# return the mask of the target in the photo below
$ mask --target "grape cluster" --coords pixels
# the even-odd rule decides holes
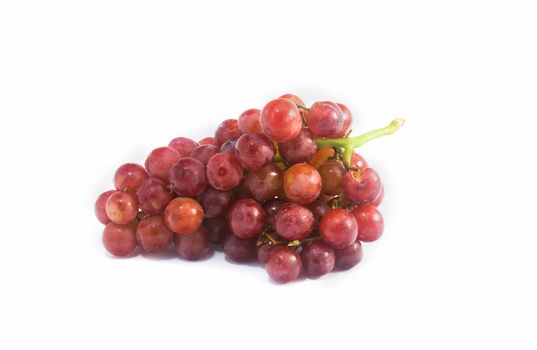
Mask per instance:
[[[102,239],[104,246],[111,254],[121,257],[132,256],[138,246],[150,253],[164,252],[173,244],[180,258],[195,261],[207,256],[212,249],[222,249],[229,261],[248,262],[257,258],[273,281],[285,283],[296,279],[302,274],[316,279],[336,269],[343,270],[356,266],[362,259],[362,243],[379,240],[384,228],[383,217],[377,208],[383,200],[384,189],[378,174],[354,149],[375,138],[392,133],[402,125],[402,120],[396,120],[386,127],[355,137],[349,137],[352,121],[352,114],[344,104],[330,102],[316,102],[309,108],[295,95],[287,94],[268,102],[262,110],[248,109],[236,119],[226,120],[219,125],[214,135],[197,142],[185,137],[174,138],[167,146],[154,149],[146,159],[144,166],[131,163],[120,166],[114,176],[114,190],[102,193],[94,204],[97,219],[105,226]]]

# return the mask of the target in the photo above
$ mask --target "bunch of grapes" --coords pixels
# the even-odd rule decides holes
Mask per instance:
[[[138,246],[150,253],[166,252],[173,243],[179,256],[187,260],[196,260],[206,257],[212,249],[222,249],[228,260],[239,262],[260,261],[273,281],[284,283],[297,279],[302,273],[315,279],[336,269],[343,270],[356,266],[362,259],[362,242],[373,242],[381,237],[384,226],[382,215],[377,208],[383,200],[384,190],[379,175],[354,149],[375,138],[395,132],[403,123],[402,119],[395,120],[386,127],[354,137],[349,137],[353,120],[351,113],[344,104],[329,102],[316,102],[308,109],[300,98],[290,93],[268,102],[262,110],[248,109],[237,118],[225,120],[217,129],[214,135],[197,142],[184,137],[175,138],[167,146],[154,149],[147,158],[144,166],[130,163],[119,166],[114,177],[115,189],[102,193],[96,201],[95,212],[98,219],[105,226],[102,239],[104,246],[111,254],[121,257],[132,256]]]

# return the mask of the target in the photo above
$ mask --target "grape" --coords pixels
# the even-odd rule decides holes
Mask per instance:
[[[317,151],[316,141],[312,133],[307,129],[303,128],[297,137],[289,141],[279,143],[279,152],[284,159],[290,164],[308,162],[312,160]]]
[[[205,214],[205,218],[214,218],[221,217],[225,216],[228,210],[234,199],[234,195],[232,191],[222,191],[215,189],[209,186],[200,196],[199,194],[198,200],[202,206]]]
[[[301,257],[304,269],[308,276],[313,277],[319,277],[327,274],[334,269],[336,257],[333,249],[331,248],[325,243],[321,241],[313,241],[305,246],[302,250]]]
[[[351,268],[357,265],[361,262],[363,255],[362,246],[358,240],[348,247],[340,250],[335,250],[336,261],[336,265],[339,269],[346,270]]]
[[[260,117],[260,109],[249,109],[244,112],[239,116],[238,121],[238,125],[240,132],[244,134],[249,133],[262,133],[259,119]]]
[[[246,177],[243,185],[245,190],[249,196],[260,202],[263,202],[275,198],[281,191],[283,184],[283,172],[274,164],[270,163],[261,169],[250,171]]]
[[[314,222],[314,217],[311,211],[305,207],[295,203],[286,203],[281,206],[274,218],[274,228],[279,235],[289,241],[301,240],[309,236],[313,228]]]
[[[223,248],[225,253],[226,258],[232,261],[239,262],[246,262],[254,259],[255,254],[256,238],[244,239],[240,238],[233,234],[228,234],[224,240]]]
[[[202,223],[204,214],[201,205],[196,201],[190,198],[180,197],[171,201],[164,213],[164,217],[166,224],[173,232],[181,234],[188,234],[198,229]]]
[[[351,164],[359,168],[366,168],[368,167],[368,163],[366,161],[362,156],[355,152],[354,151],[351,157]]]
[[[251,170],[259,169],[271,162],[275,154],[272,142],[263,134],[245,134],[240,137],[235,147],[237,156],[243,165],[247,168]]]
[[[108,198],[105,206],[107,215],[111,221],[117,224],[124,225],[129,223],[135,219],[138,213],[138,205],[136,197],[132,194],[128,192],[117,191]]]
[[[278,98],[288,100],[292,102],[296,105],[305,107],[305,104],[303,100],[297,96],[293,94],[285,94],[281,96]]]
[[[205,165],[207,165],[209,161],[213,156],[219,152],[219,150],[216,146],[207,144],[205,145],[201,145],[192,151],[191,156],[191,157],[196,159],[200,161]]]
[[[328,211],[320,221],[319,229],[321,236],[325,242],[335,249],[343,249],[349,246],[356,241],[358,234],[358,225],[353,215],[346,210],[337,208]]]
[[[360,229],[359,230],[358,239],[363,242],[373,242],[379,239],[383,233],[384,227],[384,223],[383,218],[381,214],[378,209],[374,206],[369,204],[361,204],[354,209],[352,213]]]
[[[316,169],[309,165],[302,163],[294,165],[285,172],[284,179],[284,190],[287,197],[290,201],[305,205],[310,204],[318,198],[321,192],[322,182],[321,177]]]
[[[103,244],[107,251],[113,255],[120,257],[125,257],[131,255],[134,251],[137,245],[136,236],[135,232],[137,227],[133,224],[127,225],[121,225],[111,222],[105,226],[102,238]]]
[[[314,217],[314,227],[318,227],[320,220],[330,209],[329,205],[324,201],[320,200],[316,200],[308,206],[308,208],[312,213]]]
[[[384,186],[382,186],[381,191],[377,198],[372,203],[371,201],[371,205],[376,206],[374,207],[379,207],[383,200],[384,196]]]
[[[238,121],[234,119],[228,119],[221,123],[217,129],[215,133],[215,145],[220,148],[225,142],[231,139],[240,137],[241,133],[238,126]]]
[[[206,172],[208,181],[214,188],[221,190],[230,190],[238,186],[242,179],[243,173],[240,161],[234,156],[228,153],[218,153],[211,158],[208,163]]]
[[[256,255],[258,260],[261,264],[265,265],[272,250],[275,246],[272,244],[267,243],[260,245],[255,248]]]
[[[178,253],[181,258],[188,260],[198,260],[202,258],[208,254],[210,250],[210,244],[208,236],[208,232],[206,228],[201,226],[196,230],[189,234],[185,235],[175,234],[175,246]]]
[[[151,177],[156,177],[161,179],[165,181],[168,181],[169,172],[171,167],[182,157],[175,149],[168,147],[161,147],[152,151],[148,157],[145,162],[145,167]]]
[[[183,137],[179,137],[174,139],[170,142],[168,146],[174,149],[179,153],[181,157],[190,157],[192,152],[195,148],[199,146],[200,145],[196,142],[188,138]]]
[[[260,116],[260,122],[262,130],[268,137],[274,141],[279,142],[289,141],[298,136],[303,124],[301,115],[299,110],[294,103],[285,99],[276,99],[269,102],[262,110]]]
[[[236,155],[236,149],[235,147],[238,140],[238,138],[234,138],[227,141],[221,146],[220,151],[220,152],[225,153],[230,153],[234,155]]]
[[[175,191],[181,196],[194,197],[201,194],[207,188],[206,167],[202,162],[194,158],[187,157],[179,160],[176,164],[171,167],[169,179]]]
[[[311,107],[308,113],[308,126],[310,130],[315,136],[322,137],[338,137],[338,135],[341,131],[343,127],[343,113],[337,104],[330,102],[316,102]]]
[[[280,283],[286,283],[297,279],[302,269],[302,264],[300,255],[290,248],[285,246],[277,246],[272,249],[269,255],[266,263],[265,268],[270,278],[274,281]]]
[[[213,219],[205,219],[203,226],[207,229],[208,233],[209,240],[212,244],[219,245],[223,244],[224,239],[228,235],[229,231],[227,224],[227,219],[223,218],[217,218]]]
[[[97,199],[94,206],[95,214],[97,218],[101,223],[105,225],[109,223],[110,222],[110,218],[108,216],[106,212],[106,203],[109,197],[118,191],[113,190],[110,190],[100,194]]]
[[[379,176],[375,170],[371,168],[366,168],[355,171],[350,171],[346,173],[343,179],[343,191],[345,198],[352,202],[354,204],[369,203],[377,199],[382,189],[382,184]]]
[[[241,238],[246,239],[255,237],[260,234],[263,230],[265,222],[265,213],[263,207],[257,202],[251,199],[243,199],[234,203],[228,213],[228,225],[232,233]]]
[[[132,163],[128,163],[119,167],[116,172],[114,178],[114,184],[117,190],[122,191],[136,192],[141,185],[149,176],[144,168],[140,165]]]
[[[343,124],[341,129],[337,135],[335,136],[341,138],[345,137],[350,133],[352,125],[353,120],[352,115],[349,109],[344,105],[340,103],[337,103],[337,105],[340,109],[342,112],[343,120]]]
[[[322,191],[326,194],[330,196],[334,196],[340,194],[342,190],[342,186],[343,178],[346,172],[345,166],[341,161],[335,160],[328,160],[320,166],[318,170],[322,180]]]
[[[140,208],[145,212],[149,214],[157,214],[162,213],[171,200],[173,199],[165,182],[157,178],[149,178],[143,182],[137,192],[137,197]]]
[[[137,241],[144,250],[151,253],[164,252],[172,242],[174,234],[166,225],[162,215],[153,215],[146,217],[139,222],[136,234]]]
[[[276,199],[265,203],[263,206],[266,216],[266,221],[267,225],[273,225],[274,221],[274,218],[276,214],[280,208],[284,203],[281,199]]]
[[[216,139],[213,137],[207,137],[202,139],[198,142],[199,144],[200,145],[209,145],[218,146]]]

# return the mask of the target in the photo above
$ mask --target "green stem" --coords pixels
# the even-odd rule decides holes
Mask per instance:
[[[346,167],[350,166],[351,159],[354,149],[360,147],[369,142],[379,137],[391,134],[397,131],[404,124],[405,120],[401,118],[394,120],[386,127],[368,132],[358,136],[347,138],[325,138],[317,139],[316,142],[318,147],[339,147],[344,149],[343,160]]]

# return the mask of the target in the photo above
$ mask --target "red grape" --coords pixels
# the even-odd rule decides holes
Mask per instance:
[[[238,121],[238,125],[239,129],[243,134],[250,133],[262,133],[259,119],[260,117],[260,109],[248,109],[239,116]]]
[[[207,137],[202,139],[198,142],[199,144],[200,145],[210,145],[217,146],[217,142],[215,138],[213,137]]]
[[[366,168],[368,167],[368,163],[366,161],[362,156],[355,152],[354,151],[351,157],[351,164],[359,168]]]
[[[257,258],[260,263],[264,265],[268,260],[268,258],[271,252],[275,246],[271,244],[266,243],[261,245],[255,247],[255,249]]]
[[[322,182],[321,177],[317,170],[311,166],[303,163],[299,163],[294,165],[285,172],[284,179],[284,190],[287,197],[290,201],[305,205],[310,204],[318,198],[321,192]]]
[[[110,222],[105,226],[102,238],[103,244],[107,251],[113,255],[120,257],[125,257],[131,255],[134,251],[137,245],[136,236],[136,226],[132,224],[128,225],[121,225]]]
[[[304,269],[308,276],[313,277],[319,277],[327,274],[334,269],[336,257],[333,249],[331,248],[325,243],[321,241],[313,241],[305,246],[302,250],[301,257]]]
[[[173,232],[181,234],[188,234],[198,229],[202,223],[204,214],[201,205],[196,201],[190,198],[180,197],[171,201],[164,213],[164,217],[166,224]]]
[[[314,227],[318,227],[319,223],[321,219],[330,209],[329,205],[324,201],[320,200],[316,200],[308,206],[314,217],[315,222],[314,223]]]
[[[343,191],[345,198],[354,204],[369,203],[378,198],[382,188],[382,184],[379,176],[375,170],[371,168],[367,168],[356,171],[350,171],[346,173],[343,179]]]
[[[340,250],[335,250],[336,261],[336,265],[339,269],[346,270],[351,268],[357,265],[361,262],[363,256],[363,252],[362,247],[358,240],[348,247]]]
[[[174,149],[170,147],[161,147],[152,151],[148,157],[145,162],[145,167],[151,177],[156,177],[161,179],[165,181],[168,181],[169,172],[171,167],[181,158],[181,155]]]
[[[116,172],[114,178],[114,184],[117,190],[122,191],[136,192],[141,185],[149,176],[146,171],[141,165],[132,163],[128,163],[119,167]]]
[[[363,204],[356,207],[352,212],[352,214],[359,226],[359,230],[358,239],[363,242],[373,242],[379,239],[383,233],[384,227],[384,223],[383,218],[379,210],[375,206],[368,204]]]
[[[219,245],[223,244],[225,237],[229,234],[229,230],[227,224],[227,218],[217,218],[213,219],[205,219],[203,226],[207,229],[208,233],[209,240],[212,244]]]
[[[202,162],[194,158],[187,157],[179,160],[176,164],[171,167],[169,179],[175,191],[181,196],[194,197],[202,193],[207,188],[206,167]]]
[[[286,203],[280,207],[274,218],[274,228],[279,235],[289,241],[301,240],[309,236],[313,228],[314,222],[314,217],[311,211],[305,207],[295,203]]]
[[[150,178],[143,182],[137,193],[138,202],[141,209],[148,214],[156,214],[163,213],[165,208],[173,198],[165,182],[157,178]]]
[[[106,212],[111,221],[117,224],[124,225],[129,223],[135,219],[138,213],[138,205],[137,200],[135,195],[128,192],[117,191],[108,198],[106,202]]]
[[[316,102],[311,107],[308,113],[308,126],[310,130],[315,136],[322,137],[338,137],[338,135],[341,131],[343,127],[343,113],[337,104],[330,102]]]
[[[205,218],[214,218],[221,217],[225,216],[228,210],[234,199],[234,195],[232,191],[222,191],[215,189],[209,186],[203,193],[199,195],[198,200],[202,206],[205,214]]]
[[[297,252],[290,248],[285,246],[277,246],[272,249],[265,265],[265,268],[270,278],[274,281],[280,283],[286,283],[297,279],[302,269],[302,264],[300,256]]]
[[[384,186],[382,186],[381,191],[377,198],[372,202],[370,204],[376,207],[379,207],[381,204],[384,198]]]
[[[175,149],[180,155],[182,157],[190,157],[192,152],[195,148],[199,146],[200,145],[196,142],[188,138],[183,137],[179,137],[174,139],[170,142],[168,146]]]
[[[338,107],[341,109],[343,118],[343,124],[341,129],[337,135],[335,136],[342,138],[347,136],[351,130],[353,120],[352,115],[349,109],[344,105],[340,103],[337,103]]]
[[[320,166],[318,170],[322,180],[322,191],[326,194],[330,196],[335,196],[341,193],[342,187],[343,178],[346,172],[345,166],[341,161],[335,160],[328,160]]]
[[[236,155],[236,149],[235,147],[238,140],[238,138],[234,138],[227,141],[221,146],[220,151],[220,152],[225,153],[230,153],[234,155]]]
[[[275,154],[272,142],[263,134],[253,134],[251,133],[242,135],[237,142],[235,147],[237,156],[243,165],[250,170],[255,170],[261,168],[271,162]]]
[[[279,152],[284,159],[290,164],[308,162],[313,159],[313,158],[317,152],[317,147],[315,139],[313,135],[307,128],[303,128],[300,132],[298,136],[291,140],[286,142],[281,142],[278,144],[279,148]]]
[[[215,188],[221,190],[230,190],[238,186],[242,180],[243,172],[240,162],[236,157],[228,153],[218,153],[209,160],[206,171],[208,182]]]
[[[261,111],[260,120],[261,127],[264,133],[271,139],[278,142],[289,141],[298,136],[303,124],[301,115],[299,110],[294,103],[286,99],[276,99],[269,102]]]
[[[281,96],[278,98],[288,100],[294,103],[295,105],[305,107],[305,104],[303,100],[299,97],[293,94],[285,94]]]
[[[239,262],[246,262],[254,259],[255,254],[256,238],[244,239],[240,238],[233,234],[228,234],[224,240],[223,247],[225,254],[226,258],[232,261]]]
[[[263,208],[257,201],[250,199],[243,199],[234,203],[228,213],[228,225],[233,234],[234,234],[240,238],[246,239],[258,236],[263,230],[265,222],[265,213]]]
[[[238,121],[235,119],[228,119],[221,123],[217,129],[215,133],[215,142],[217,147],[221,147],[223,143],[231,139],[240,137],[241,133],[238,126]]]
[[[358,225],[353,215],[346,210],[337,208],[339,209],[333,209],[327,212],[320,221],[319,229],[321,236],[325,242],[335,249],[343,249],[355,242],[358,235]]]
[[[188,260],[198,260],[202,258],[208,254],[210,250],[210,245],[207,228],[201,226],[196,230],[189,234],[185,235],[175,234],[175,246],[178,253],[181,258]]]
[[[245,190],[251,197],[260,202],[263,202],[275,198],[281,191],[283,184],[283,173],[277,166],[270,162],[268,165],[258,170],[250,171],[246,177],[243,185]]]
[[[280,208],[284,203],[281,199],[276,199],[271,201],[267,202],[263,205],[265,211],[266,217],[266,223],[269,225],[273,225],[274,221],[274,218],[276,214]]]
[[[163,252],[169,247],[173,239],[174,234],[166,225],[162,215],[154,215],[152,216],[147,216],[139,222],[136,233],[137,241],[144,250],[151,253]]]
[[[191,156],[191,157],[196,159],[200,161],[205,165],[207,165],[209,161],[213,156],[219,152],[219,150],[216,146],[207,144],[208,145],[201,145],[192,151]]]
[[[110,222],[110,218],[108,216],[106,212],[106,203],[109,197],[118,191],[114,190],[111,190],[100,194],[97,199],[94,206],[95,214],[99,221],[100,222],[105,225],[109,223]]]

